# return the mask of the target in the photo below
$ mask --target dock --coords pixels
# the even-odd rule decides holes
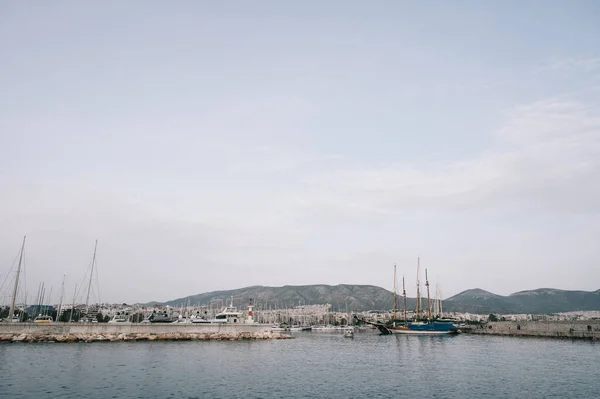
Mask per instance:
[[[460,328],[462,332],[468,334],[490,335],[503,336],[526,337],[542,337],[591,340],[596,340],[600,341],[600,320],[579,320],[575,321],[506,321],[490,322],[479,325],[474,325]]]
[[[140,341],[191,340],[250,340],[273,339],[286,339],[291,337],[288,335],[270,331],[271,326],[267,324],[251,323],[232,324],[226,323],[197,324],[167,323],[13,323],[0,323],[0,341],[9,342],[65,342]]]

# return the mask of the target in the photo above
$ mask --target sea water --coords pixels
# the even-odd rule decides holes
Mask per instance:
[[[204,342],[196,341],[174,342],[0,344],[0,398],[144,398],[456,398],[600,398],[600,344],[596,342],[525,338],[461,335],[455,336],[383,336],[369,331],[356,333],[354,338],[345,338],[341,334],[309,332],[294,334],[294,340]]]

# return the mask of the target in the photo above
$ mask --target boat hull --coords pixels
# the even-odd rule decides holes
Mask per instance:
[[[378,329],[383,335],[394,334],[423,335],[441,335],[456,334],[460,332],[457,327],[450,323],[443,323],[433,322],[431,323],[409,323],[408,326],[396,326],[394,327],[380,323],[370,323]]]
[[[450,330],[446,331],[428,330],[415,330],[405,329],[401,330],[393,329],[389,329],[391,334],[397,334],[420,335],[441,335],[456,334],[459,332]]]

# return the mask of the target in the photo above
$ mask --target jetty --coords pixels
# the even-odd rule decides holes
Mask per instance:
[[[463,333],[485,335],[524,337],[541,337],[558,338],[575,339],[600,340],[600,320],[577,320],[575,321],[506,321],[490,322],[479,325],[473,325],[465,327],[460,327]]]
[[[270,331],[270,325],[264,324],[245,324],[233,325],[226,323],[204,324],[174,324],[120,323],[116,324],[104,323],[46,323],[42,324],[30,323],[0,323],[0,342],[106,342],[129,341],[175,341],[194,340],[205,341],[214,340],[225,341],[280,339],[291,339],[290,335]]]

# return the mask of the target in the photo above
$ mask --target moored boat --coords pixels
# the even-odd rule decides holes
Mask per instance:
[[[459,333],[459,329],[450,321],[443,320],[443,321],[434,320],[432,321],[424,321],[410,322],[404,325],[394,326],[381,323],[370,323],[373,325],[383,334],[401,334],[424,335],[432,335],[455,334]]]
[[[215,315],[215,319],[211,320],[212,323],[241,323],[243,312],[239,311],[233,304],[233,298],[232,296],[230,305],[225,307],[223,310]]]
[[[129,315],[127,313],[123,312],[117,312],[109,322],[110,323],[126,323],[130,321],[129,319]]]
[[[44,315],[40,314],[34,319],[34,323],[51,323],[54,321],[52,317],[48,315]]]
[[[313,327],[309,326],[293,326],[289,328],[289,331],[294,332],[311,331]]]
[[[432,335],[455,334],[461,332],[454,324],[452,320],[442,319],[437,319],[433,318],[431,313],[430,298],[429,283],[427,275],[427,269],[425,269],[427,293],[427,318],[420,318],[420,292],[418,274],[419,276],[419,262],[417,268],[417,308],[415,312],[416,320],[412,322],[408,322],[406,310],[406,291],[405,282],[403,277],[404,320],[400,324],[395,320],[396,310],[396,270],[394,265],[394,321],[390,323],[370,322],[363,320],[362,321],[372,325],[378,329],[382,334],[400,334],[423,335]]]
[[[166,311],[159,312],[153,311],[153,313],[149,316],[147,320],[151,323],[169,323],[173,322],[174,319],[170,317]]]

